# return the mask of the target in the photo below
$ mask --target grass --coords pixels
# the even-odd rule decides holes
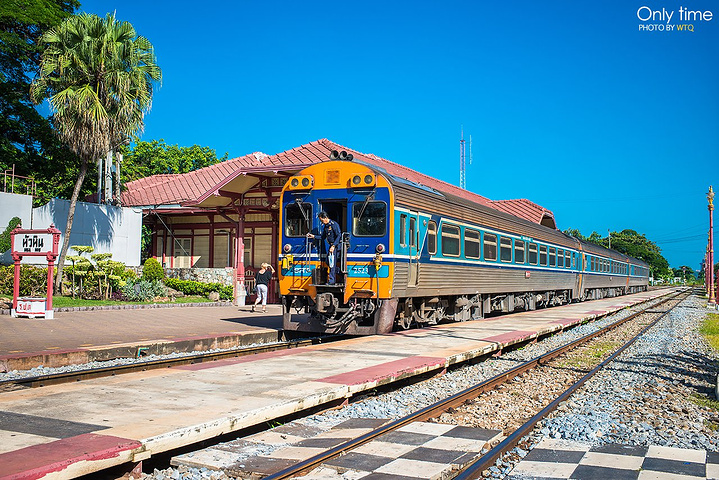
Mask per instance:
[[[705,338],[710,345],[714,350],[719,350],[719,314],[708,313],[701,325],[700,332]]]
[[[60,308],[73,307],[96,306],[118,305],[141,304],[145,305],[155,303],[192,303],[209,302],[208,298],[201,296],[189,296],[178,298],[174,301],[162,302],[151,302],[153,301],[143,302],[117,301],[111,300],[92,300],[68,297],[66,296],[53,296],[53,308]]]
[[[603,341],[594,344],[581,354],[576,355],[571,358],[566,360],[561,366],[566,367],[576,368],[584,370],[594,366],[598,363],[597,360],[604,358],[607,354],[612,352],[620,346],[620,343],[615,341]]]
[[[707,396],[699,394],[692,394],[690,397],[691,402],[703,407],[709,408],[715,411],[719,411],[719,401],[715,399],[710,398]]]

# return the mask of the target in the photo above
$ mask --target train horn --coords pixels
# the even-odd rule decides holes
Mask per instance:
[[[332,160],[336,160],[338,159],[340,154],[339,153],[337,150],[332,150],[330,153],[329,158]]]
[[[347,152],[346,151],[342,151],[339,153],[339,157],[341,160],[345,160],[347,156]]]

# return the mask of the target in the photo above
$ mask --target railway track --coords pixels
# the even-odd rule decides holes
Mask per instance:
[[[24,388],[34,388],[59,384],[77,382],[91,379],[177,366],[205,363],[225,359],[296,348],[323,343],[327,343],[341,340],[348,337],[344,335],[327,335],[327,336],[304,339],[300,339],[249,347],[245,347],[217,352],[207,352],[179,357],[147,361],[123,365],[119,365],[43,375],[0,381],[0,391],[7,391]]]
[[[287,468],[265,478],[272,480],[292,478],[308,472],[330,460],[346,453],[383,435],[397,430],[409,424],[437,418],[446,412],[454,410],[524,373],[546,364],[586,343],[635,319],[650,315],[655,317],[627,342],[589,372],[583,376],[527,421],[510,433],[498,444],[466,466],[456,477],[463,479],[478,478],[501,457],[512,448],[544,418],[596,373],[607,365],[667,314],[673,308],[690,295],[690,292],[681,292],[660,301],[594,332],[518,365],[513,368],[447,398],[346,442]]]

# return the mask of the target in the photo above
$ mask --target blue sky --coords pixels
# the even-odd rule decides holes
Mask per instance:
[[[118,19],[129,21],[154,44],[163,75],[142,139],[161,139],[173,144],[209,146],[232,157],[258,151],[273,154],[323,137],[365,153],[373,153],[451,183],[459,184],[459,137],[462,124],[467,139],[472,134],[474,162],[467,167],[467,188],[492,199],[527,198],[553,211],[560,229],[577,228],[585,235],[632,228],[658,243],[672,266],[689,265],[697,270],[705,252],[708,218],[706,193],[710,184],[719,186],[719,4],[702,0],[533,1],[353,2],[185,2],[84,0],[81,10],[102,15],[116,9]],[[673,12],[674,31],[640,31],[639,25],[663,24],[667,21],[641,21],[636,12],[642,7]],[[679,21],[679,7],[713,12],[711,21]],[[693,24],[694,32],[675,30],[681,24]]]

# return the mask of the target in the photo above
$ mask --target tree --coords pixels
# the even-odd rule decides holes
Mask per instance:
[[[45,46],[38,75],[31,87],[31,97],[37,103],[49,98],[53,124],[60,138],[75,154],[79,163],[79,170],[70,201],[69,211],[55,284],[55,290],[61,289],[63,267],[68,248],[76,204],[89,164],[104,155],[113,147],[120,144],[125,136],[132,136],[142,130],[144,117],[150,108],[153,90],[153,83],[161,79],[161,71],[157,65],[153,47],[147,39],[137,35],[131,23],[118,21],[112,13],[103,18],[89,14],[81,14],[67,19],[61,24],[45,33],[40,40]]]
[[[574,237],[580,240],[586,240],[586,236],[585,238],[578,229],[567,229],[562,232],[566,235]]]
[[[693,269],[689,266],[684,265],[677,268],[672,269],[674,278],[680,278],[684,279],[688,283],[694,283],[696,280],[696,275]]]
[[[202,147],[198,145],[187,147],[180,147],[176,145],[167,145],[163,140],[139,141],[131,148],[127,148],[124,154],[122,173],[123,183],[158,174],[176,174],[185,173],[212,165],[227,159],[228,153],[218,160],[215,150],[208,147]]]
[[[49,120],[34,108],[30,95],[31,76],[36,72],[40,64],[42,48],[39,42],[41,35],[50,28],[61,23],[63,19],[69,17],[80,4],[77,0],[5,0],[0,3],[0,169],[5,170],[14,167],[17,175],[34,177],[36,181],[36,194],[40,197],[52,197],[63,191],[67,184],[63,180],[77,177],[75,172],[66,172],[64,166],[71,153],[53,133]]]
[[[630,229],[626,229],[620,232],[611,232],[611,245],[612,249],[630,256],[644,261],[649,264],[652,274],[656,277],[669,277],[673,276],[673,272],[669,267],[667,260],[661,254],[661,249],[653,242],[649,240],[642,234]],[[587,241],[607,248],[609,244],[609,237],[603,237],[595,231],[585,240]],[[569,229],[564,232],[578,238],[583,238],[578,230],[574,229]],[[568,232],[575,232],[576,234]]]

